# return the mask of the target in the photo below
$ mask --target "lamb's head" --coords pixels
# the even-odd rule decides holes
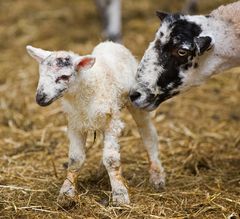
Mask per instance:
[[[56,51],[52,52],[30,46],[27,46],[27,51],[32,57],[38,61],[39,65],[39,75],[40,73],[36,97],[36,102],[41,106],[46,106],[50,104],[57,99],[61,97],[64,93],[68,91],[71,86],[77,79],[82,70],[86,70],[92,67],[95,62],[95,58],[91,56],[80,56],[71,52],[61,51]]]
[[[130,98],[135,106],[148,110],[153,110],[162,102],[200,83],[203,79],[201,74],[197,74],[202,57],[210,53],[213,43],[211,36],[203,35],[201,27],[198,22],[194,22],[194,19],[206,22],[207,16],[186,16],[178,14],[169,14],[161,12],[157,12],[157,16],[161,19],[162,22],[160,27],[153,42],[151,42],[142,59],[139,65],[136,78],[137,83],[132,89],[130,93]]]

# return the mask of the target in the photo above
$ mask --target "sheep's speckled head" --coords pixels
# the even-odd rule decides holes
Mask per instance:
[[[75,81],[78,74],[82,70],[86,70],[92,67],[95,62],[95,58],[91,56],[80,56],[71,52],[61,51],[52,52],[44,50],[30,46],[27,46],[27,51],[32,57],[38,61],[39,65],[39,74],[40,74],[36,96],[36,102],[41,106],[46,106],[50,104],[54,101],[62,96],[66,92],[67,92],[72,83]]]
[[[156,109],[160,103],[182,92],[187,90],[191,87],[199,84],[200,77],[194,75],[199,65],[198,61],[203,54],[212,48],[213,45],[211,36],[204,36],[200,25],[192,19],[195,16],[189,16],[177,14],[170,14],[159,12],[157,12],[157,15],[162,21],[161,25],[153,42],[151,42],[142,59],[139,65],[136,78],[137,83],[130,93],[130,98],[134,105],[149,111]],[[203,20],[207,20],[208,16],[201,16]]]

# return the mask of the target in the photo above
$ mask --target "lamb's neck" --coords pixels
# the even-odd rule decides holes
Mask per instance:
[[[94,75],[88,74],[92,76],[92,78],[83,76],[78,78],[77,79],[71,86],[68,91],[64,96],[64,101],[68,102],[68,104],[69,104],[76,108],[81,105],[88,105],[95,93],[97,88],[97,85],[93,86],[92,84],[95,79],[94,80]],[[81,103],[80,105],[78,104]]]

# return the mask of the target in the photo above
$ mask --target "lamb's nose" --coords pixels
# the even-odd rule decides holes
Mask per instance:
[[[44,102],[47,95],[44,93],[39,93],[41,92],[37,93],[36,98],[36,102],[40,105],[42,105]]]
[[[131,91],[129,95],[131,101],[133,102],[139,98],[141,97],[141,93],[137,91]]]

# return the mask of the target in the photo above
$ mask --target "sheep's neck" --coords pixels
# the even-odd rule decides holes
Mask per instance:
[[[201,66],[199,70],[204,78],[207,76],[208,77],[214,74],[217,74],[222,72],[233,67],[236,67],[240,65],[240,40],[238,39],[238,35],[235,31],[234,26],[223,20],[213,16],[208,19],[208,21],[204,23],[203,28],[203,35],[208,35],[213,37],[214,47],[210,52],[207,52],[203,58],[203,63],[199,66]]]
[[[219,56],[229,60],[229,64],[233,67],[240,64],[240,18],[239,14],[240,10],[240,3],[239,1],[225,6],[221,6],[217,9],[212,12],[211,15],[213,18],[213,26],[212,24],[215,33],[216,43],[216,55],[220,55]],[[218,26],[219,23],[219,28],[214,26]]]
[[[237,2],[230,4],[222,6],[213,11],[212,10],[211,16],[216,17],[214,18],[219,19],[227,23],[231,26],[232,26],[236,34],[240,34],[240,19],[239,15],[240,9],[240,1],[237,1]]]

